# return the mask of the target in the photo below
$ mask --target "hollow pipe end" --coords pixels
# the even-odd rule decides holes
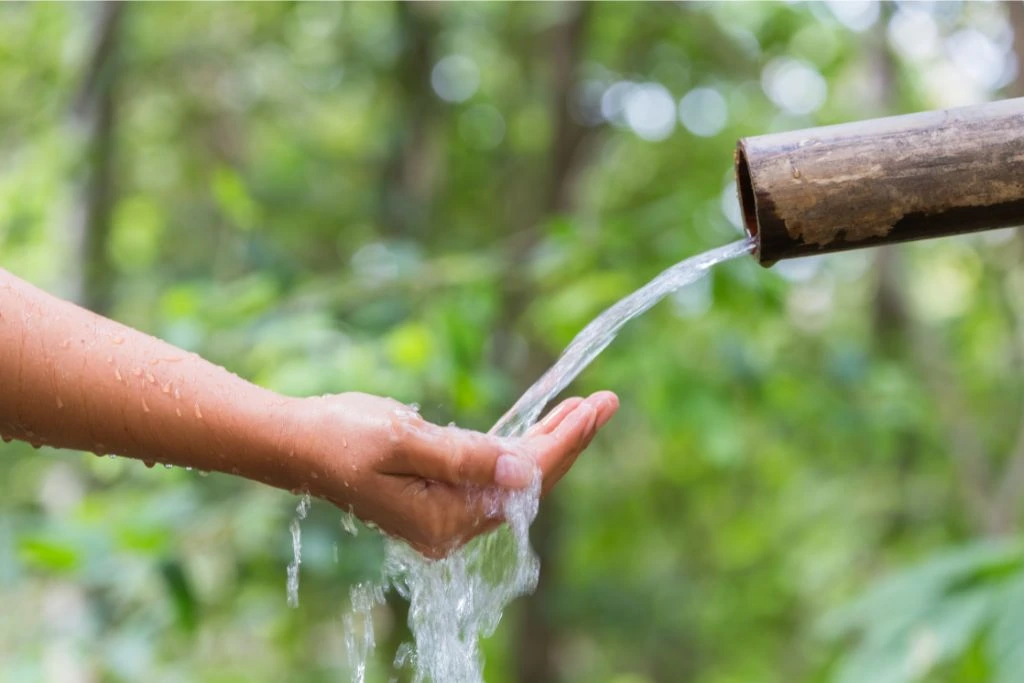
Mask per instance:
[[[757,202],[746,154],[745,139],[739,139],[734,154],[734,165],[738,200],[740,205],[745,232],[754,242],[754,249],[752,253],[761,265],[769,267],[775,262],[764,260],[761,245],[761,233],[758,220]]]

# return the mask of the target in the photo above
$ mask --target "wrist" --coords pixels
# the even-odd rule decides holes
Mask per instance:
[[[287,397],[254,386],[254,395],[244,402],[246,408],[236,427],[236,436],[230,456],[224,459],[220,470],[232,474],[239,475],[260,483],[291,491],[302,490],[309,476],[308,468],[301,454],[301,443],[304,430],[302,423],[302,399]]]
[[[351,474],[347,449],[349,444],[343,436],[338,443],[331,441],[332,435],[346,432],[345,425],[349,417],[326,397],[289,398],[276,409],[276,415],[267,418],[268,423],[278,422],[280,426],[276,439],[281,476],[286,483],[282,488],[307,492],[314,496],[327,499],[339,506],[348,505],[351,494],[348,483]]]

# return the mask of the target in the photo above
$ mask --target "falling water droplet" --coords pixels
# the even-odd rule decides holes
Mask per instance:
[[[163,467],[166,469],[173,469],[174,466],[171,464],[167,463],[163,463]]]
[[[201,477],[207,477],[209,476],[209,472],[204,470],[197,470],[198,475]]]
[[[116,459],[118,456],[115,454],[108,454],[105,456],[111,459]]]
[[[194,469],[190,466],[187,466],[186,465],[185,470],[190,472]]]
[[[301,499],[296,509],[296,515],[292,520],[289,528],[292,540],[293,554],[293,560],[287,567],[287,581],[286,585],[288,606],[294,608],[298,607],[299,573],[301,562],[301,532],[300,521],[305,519],[311,505],[311,497],[307,492]]]
[[[456,427],[456,423],[454,421],[450,421],[447,426],[450,427]]]
[[[351,510],[350,510],[341,516],[341,525],[345,532],[353,536],[358,536],[358,529],[355,516]]]
[[[414,412],[418,413],[420,410],[420,404],[416,402],[408,403],[408,407]]]
[[[333,560],[335,564],[339,564],[339,550],[338,543],[334,541],[333,546]]]

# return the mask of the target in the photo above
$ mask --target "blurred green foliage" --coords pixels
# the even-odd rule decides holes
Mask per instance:
[[[990,3],[676,4],[150,4],[120,6],[17,4],[0,6],[0,267],[205,356],[275,391],[303,395],[360,389],[420,403],[428,419],[486,430],[594,314],[677,260],[738,237],[730,154],[739,136],[994,98],[1014,91],[1016,9]],[[1024,469],[1024,264],[1020,234],[1005,232],[759,267],[751,259],[734,262],[635,321],[577,382],[578,393],[606,387],[618,391],[624,408],[546,504],[534,533],[544,562],[541,592],[514,605],[487,647],[489,681],[694,681],[1018,681],[1024,676],[1024,562],[1019,539]],[[293,497],[249,482],[16,444],[0,444],[0,679],[7,681],[338,681],[348,677],[341,621],[351,583],[378,573],[382,547],[372,533],[345,534],[337,510],[316,503],[305,524],[300,607],[284,604]],[[398,600],[380,612],[375,680],[388,680],[388,663],[407,632]]]

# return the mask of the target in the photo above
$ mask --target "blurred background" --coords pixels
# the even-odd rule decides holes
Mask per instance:
[[[0,7],[0,266],[40,286],[207,357],[262,385],[294,395],[361,390],[419,403],[428,419],[486,430],[595,314],[675,261],[741,237],[731,157],[737,137],[1023,94],[1024,7],[999,2],[638,3],[634,4],[6,4]],[[1024,482],[1024,236],[1006,231],[781,263],[767,271],[748,258],[727,264],[630,325],[572,389],[618,391],[623,409],[543,507],[532,533],[544,572],[537,595],[515,602],[486,648],[489,683],[1024,681],[1024,552],[1020,538]],[[245,481],[12,443],[0,447],[0,681],[346,681],[349,677],[341,624],[351,584],[379,573],[381,541],[368,531],[345,533],[336,510],[319,502],[306,522],[299,609],[285,607],[293,496]],[[377,616],[377,660],[369,680],[388,681],[390,659],[407,634],[404,603],[393,596]]]

